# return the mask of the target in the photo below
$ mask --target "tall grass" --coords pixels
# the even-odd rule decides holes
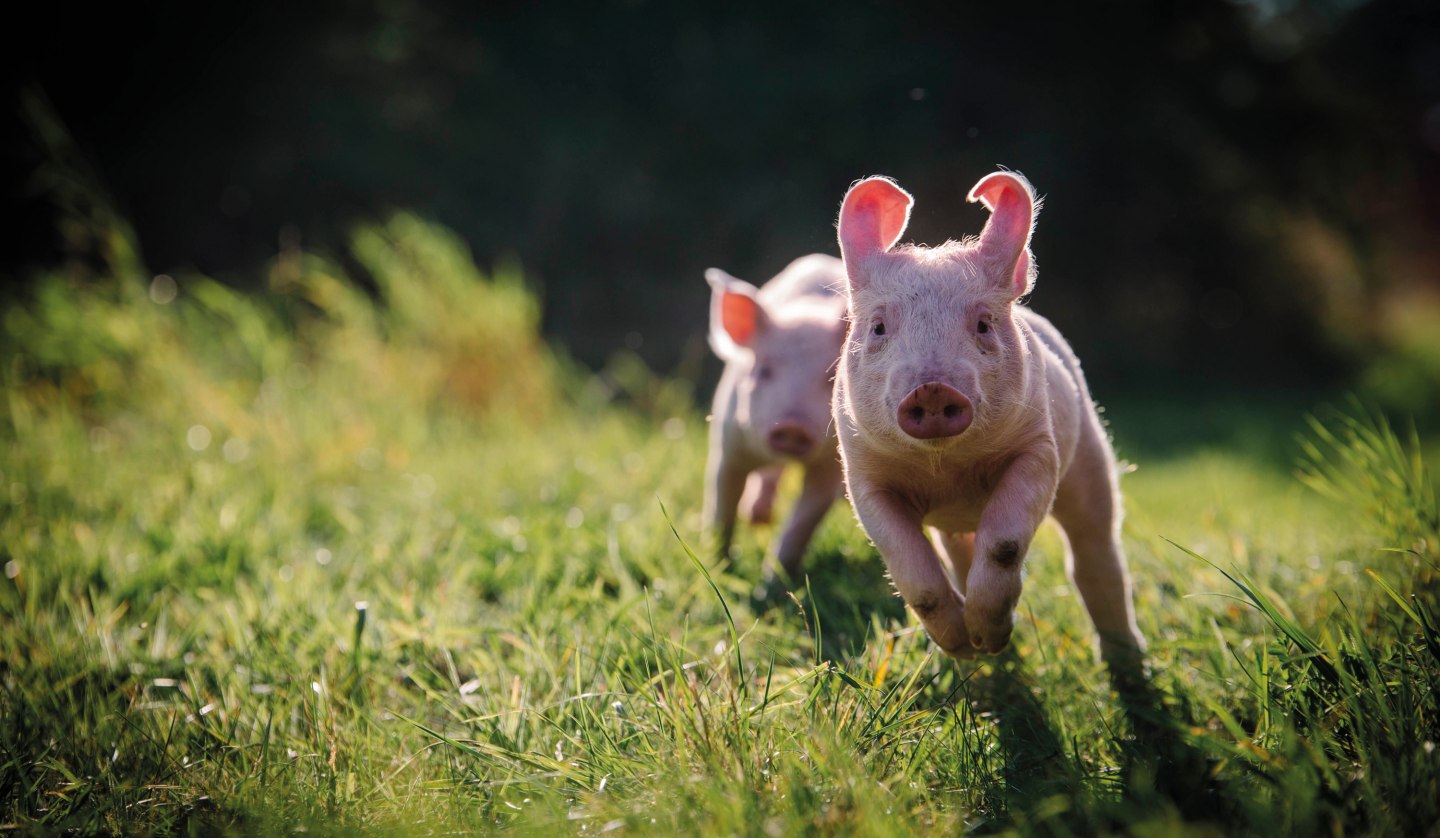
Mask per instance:
[[[329,259],[294,248],[280,254],[253,295],[195,276],[148,277],[133,260],[109,262],[92,277],[50,276],[3,315],[4,411],[0,419],[0,823],[45,831],[450,831],[738,833],[1095,832],[1434,833],[1439,818],[1436,610],[1378,547],[1417,545],[1404,523],[1434,512],[1421,463],[1380,423],[1314,437],[1305,479],[1341,499],[1314,494],[1288,475],[1222,449],[1145,463],[1125,480],[1140,623],[1152,640],[1151,677],[1112,691],[1050,529],[1036,540],[1013,651],[961,666],[940,657],[889,590],[879,560],[843,509],[818,534],[806,586],[778,599],[756,592],[765,533],[745,533],[736,564],[722,568],[696,552],[704,423],[679,387],[651,377],[630,358],[594,378],[577,373],[540,340],[536,303],[515,274],[482,275],[453,234],[405,214],[356,230],[349,255],[374,285],[368,290]]]
[[[1423,462],[1421,441],[1412,424],[1407,440],[1400,438],[1384,415],[1365,408],[1358,400],[1353,400],[1349,412],[1337,412],[1329,425],[1313,416],[1308,419],[1310,435],[1301,440],[1303,455],[1299,479],[1318,492],[1361,510],[1390,549],[1411,559],[1415,583],[1431,595],[1440,594],[1437,584],[1436,548],[1440,545],[1440,503],[1437,499],[1436,485]]]

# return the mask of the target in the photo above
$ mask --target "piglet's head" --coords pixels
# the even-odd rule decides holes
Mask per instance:
[[[937,246],[895,246],[907,225],[913,198],[888,178],[872,177],[853,184],[842,204],[838,225],[847,278],[850,333],[842,364],[847,404],[862,434],[885,438],[899,445],[935,449],[986,438],[988,428],[1003,424],[1016,409],[1026,390],[1026,348],[1014,318],[1014,305],[1034,284],[1034,267],[1028,247],[1038,202],[1029,183],[1019,174],[1001,171],[985,177],[970,191],[969,200],[981,203],[992,212],[980,236]]]
[[[788,305],[766,305],[761,290],[714,267],[705,273],[712,288],[710,346],[727,365],[727,375],[735,376],[735,418],[739,431],[748,436],[751,450],[801,460],[823,455],[825,441],[833,439],[830,406],[835,365],[843,340],[843,322],[836,301],[792,302]]]

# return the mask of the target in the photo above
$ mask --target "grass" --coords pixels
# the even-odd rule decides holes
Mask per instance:
[[[538,339],[536,305],[515,276],[482,277],[455,238],[410,216],[358,230],[351,255],[375,283],[372,296],[323,258],[295,250],[276,259],[264,292],[244,297],[200,277],[153,279],[118,261],[99,279],[48,278],[4,315],[4,409],[0,424],[0,821],[6,829],[87,832],[452,832],[732,834],[982,832],[1077,834],[1113,832],[1436,834],[1440,816],[1440,643],[1434,599],[1435,499],[1415,442],[1402,444],[1382,421],[1365,415],[1307,429],[1302,414],[1273,417],[1310,439],[1304,481],[1265,458],[1222,447],[1148,455],[1127,445],[1127,416],[1111,411],[1122,454],[1141,465],[1124,479],[1139,622],[1153,644],[1150,681],[1112,691],[1050,529],[1036,539],[1013,650],[991,661],[958,665],[939,656],[888,588],[879,560],[843,508],[818,533],[805,588],[782,596],[759,588],[763,534],[747,533],[732,567],[706,560],[697,532],[705,423],[685,385],[652,378],[628,360],[593,378],[576,372]]]

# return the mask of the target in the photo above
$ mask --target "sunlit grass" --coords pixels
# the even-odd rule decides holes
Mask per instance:
[[[175,829],[447,831],[513,827],[526,831],[786,834],[810,830],[882,835],[962,829],[1058,833],[1109,831],[1421,832],[1437,822],[1439,712],[1434,613],[1411,598],[1418,562],[1433,562],[1434,531],[1407,531],[1413,553],[1394,554],[1393,529],[1355,501],[1323,497],[1274,461],[1220,447],[1145,460],[1124,481],[1140,625],[1152,642],[1152,681],[1142,690],[1117,696],[1094,655],[1091,632],[1049,530],[1036,540],[1013,651],[990,662],[957,665],[939,656],[888,589],[879,560],[842,506],[818,533],[807,586],[784,597],[757,591],[765,533],[745,533],[735,566],[718,567],[698,549],[704,425],[683,387],[649,377],[630,360],[594,379],[573,372],[538,339],[536,306],[516,277],[482,277],[454,237],[408,216],[357,232],[353,253],[376,283],[374,299],[331,262],[296,250],[277,259],[264,293],[244,296],[203,278],[119,276],[82,285],[55,278],[5,314],[0,512],[0,823],[85,832]],[[1305,433],[1301,414],[1267,417]],[[1109,414],[1124,452],[1127,416]]]

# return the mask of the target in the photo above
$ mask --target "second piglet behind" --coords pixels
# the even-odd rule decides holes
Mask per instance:
[[[777,483],[786,462],[797,462],[805,468],[802,491],[773,551],[791,580],[797,578],[808,543],[821,520],[840,493],[841,474],[830,412],[833,374],[844,338],[843,266],[839,259],[817,253],[796,260],[760,289],[715,268],[705,274],[712,288],[710,344],[726,365],[713,402],[704,519],[716,537],[721,554],[728,552],[739,510],[755,524],[770,521]]]

